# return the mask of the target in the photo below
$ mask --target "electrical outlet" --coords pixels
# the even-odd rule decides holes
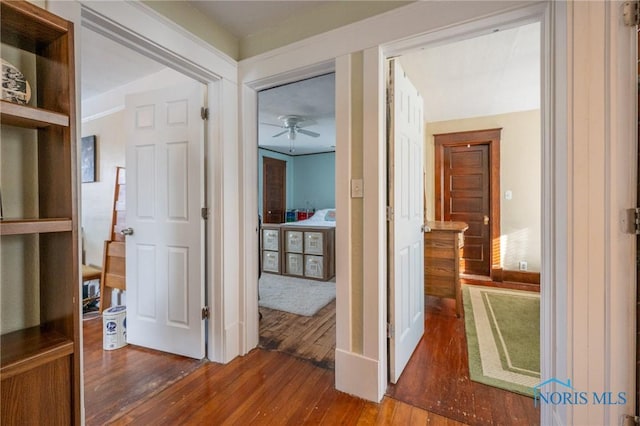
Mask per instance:
[[[519,270],[522,271],[526,271],[528,267],[527,261],[523,261],[525,260],[519,262]]]

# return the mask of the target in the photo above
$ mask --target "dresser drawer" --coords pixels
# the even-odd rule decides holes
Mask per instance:
[[[285,251],[288,252],[303,253],[303,231],[296,231],[286,230],[285,233]]]
[[[324,256],[306,255],[304,256],[305,264],[304,275],[308,277],[321,279],[324,278]]]
[[[304,250],[305,254],[322,255],[324,254],[323,245],[324,237],[323,239],[324,234],[321,232],[304,232]]]
[[[302,276],[304,267],[303,262],[303,255],[295,253],[287,253],[286,256],[285,269],[285,273],[292,275]]]
[[[268,251],[264,250],[263,253],[263,259],[262,268],[264,272],[269,272],[280,273],[280,259],[279,252],[272,251]]]
[[[266,250],[278,251],[279,249],[280,231],[276,229],[263,229],[263,242],[262,240],[263,249]]]

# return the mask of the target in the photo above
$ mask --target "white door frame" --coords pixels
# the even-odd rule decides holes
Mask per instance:
[[[361,295],[352,294],[351,269],[351,261],[349,192],[336,192],[336,207],[345,214],[342,222],[338,212],[337,253],[347,254],[337,272],[337,314],[336,388],[371,400],[380,401],[386,388],[386,291],[385,154],[383,65],[385,57],[428,43],[447,42],[494,28],[535,21],[542,23],[543,221],[542,249],[543,253],[541,327],[542,377],[571,378],[581,389],[597,391],[625,391],[634,394],[633,378],[625,372],[634,370],[633,347],[635,326],[633,313],[634,287],[622,285],[635,275],[633,253],[635,242],[620,231],[624,224],[620,210],[635,205],[633,186],[635,149],[630,136],[634,135],[632,64],[624,58],[634,39],[616,27],[621,2],[529,2],[481,2],[449,3],[418,2],[239,62],[239,73],[242,95],[242,180],[245,229],[251,231],[243,236],[243,255],[257,276],[256,197],[256,141],[256,82],[300,79],[312,65],[336,60],[336,163],[337,189],[348,186],[349,179],[363,177],[365,193],[363,222],[365,241],[358,262],[368,258]],[[617,423],[621,413],[633,413],[633,403],[625,406],[543,406],[542,424]],[[359,103],[367,149],[362,152],[363,176],[351,174],[352,126],[362,125],[352,118],[352,104]],[[247,325],[257,317],[254,300],[244,298]],[[249,293],[256,284],[252,276],[242,282]],[[246,334],[246,349],[256,345],[255,335]],[[585,202],[595,210],[587,214],[579,209]],[[604,63],[611,66],[604,80]],[[363,95],[359,100],[351,95],[357,91]],[[615,109],[605,110],[604,105],[615,105]],[[629,63],[629,70],[616,68]],[[601,85],[593,85],[595,75]],[[583,70],[586,63],[592,73]],[[592,186],[596,181],[608,184]]]
[[[240,323],[237,310],[229,308],[238,304],[238,292],[223,291],[224,283],[237,281],[238,262],[237,230],[239,229],[236,168],[232,166],[237,160],[237,148],[235,142],[237,135],[237,89],[237,62],[191,34],[171,21],[139,2],[96,2],[88,1],[79,3],[72,2],[54,2],[55,7],[63,3],[62,7],[78,7],[81,18],[75,22],[77,32],[82,25],[137,51],[195,80],[207,85],[207,102],[210,114],[205,133],[205,142],[207,178],[204,186],[209,206],[225,206],[209,216],[206,239],[208,250],[208,275],[206,283],[208,298],[205,302],[210,308],[211,315],[207,335],[207,356],[211,361],[228,362],[240,353],[238,334]],[[76,44],[81,43],[81,38],[76,36]]]

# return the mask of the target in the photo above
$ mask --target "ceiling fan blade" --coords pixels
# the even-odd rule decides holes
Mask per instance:
[[[259,124],[271,126],[276,127],[283,128],[283,126],[281,125],[269,123],[264,122],[260,122]]]
[[[285,134],[289,132],[289,130],[285,130],[283,131],[278,133],[272,136],[273,138],[278,137]]]
[[[318,137],[321,135],[318,133],[307,130],[298,128],[297,131],[298,132],[305,135],[313,137]]]

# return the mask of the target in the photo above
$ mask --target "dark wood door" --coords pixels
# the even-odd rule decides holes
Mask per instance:
[[[286,161],[279,160],[267,157],[263,157],[263,223],[285,223],[286,196]]]
[[[465,222],[470,226],[464,234],[464,246],[461,257],[464,273],[478,275],[490,276],[491,267],[490,196],[490,181],[489,146],[485,144],[465,146],[445,146],[443,162],[444,183],[443,204],[445,221],[456,221]]]

